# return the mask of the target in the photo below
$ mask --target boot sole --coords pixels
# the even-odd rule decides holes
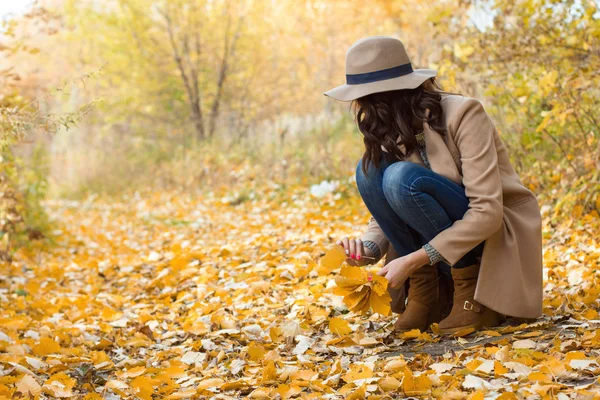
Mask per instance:
[[[434,309],[429,312],[428,317],[427,325],[425,326],[408,328],[398,329],[394,328],[394,332],[399,333],[403,333],[408,332],[415,329],[419,329],[423,333],[428,331],[433,323],[438,323],[441,319],[441,311],[438,306],[435,306]]]
[[[428,328],[422,329],[422,327],[414,327],[416,328],[398,329],[394,329],[394,332],[397,333],[404,333],[409,332],[415,329],[419,329],[421,333],[426,332]]]
[[[445,329],[439,328],[439,332],[442,334],[447,335],[451,335],[466,329],[473,328],[474,332],[479,330],[484,327],[484,323],[479,323],[475,324],[469,325],[453,328],[447,328]]]
[[[477,323],[463,326],[459,327],[449,328],[438,328],[440,333],[446,335],[451,335],[466,329],[473,328],[475,332],[483,328],[489,328],[497,326],[502,323],[502,317],[497,313],[489,309],[485,309],[487,310],[482,314],[481,319]]]

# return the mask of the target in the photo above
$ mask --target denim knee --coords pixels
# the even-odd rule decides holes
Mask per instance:
[[[412,183],[420,176],[419,170],[420,166],[419,165],[409,161],[399,161],[389,166],[386,170],[383,176],[383,191],[388,201],[400,202],[404,199],[412,195],[411,190]]]
[[[381,186],[376,184],[381,178],[377,179],[380,175],[374,165],[370,162],[367,174],[363,171],[363,161],[364,160],[360,159],[357,164],[355,177],[357,186],[358,186],[359,190],[366,189],[371,186],[376,185]]]

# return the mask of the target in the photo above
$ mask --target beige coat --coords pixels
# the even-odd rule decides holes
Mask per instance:
[[[464,186],[469,200],[469,208],[463,217],[431,240],[430,244],[453,265],[480,242],[485,241],[475,299],[482,304],[505,315],[526,318],[541,316],[543,291],[542,286],[542,241],[540,209],[534,194],[524,186],[510,163],[508,155],[493,123],[477,99],[444,93],[441,101],[449,134],[444,139],[425,123],[424,128],[427,154],[432,170]],[[387,252],[386,263],[398,256],[372,216],[367,229],[362,237],[363,241],[370,240],[378,244],[383,253]],[[397,292],[394,300],[403,309],[404,293],[403,288]],[[414,152],[407,160],[424,165],[418,152]]]

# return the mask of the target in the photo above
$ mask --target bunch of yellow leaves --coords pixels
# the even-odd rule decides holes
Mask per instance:
[[[364,314],[370,310],[383,315],[388,315],[390,311],[391,298],[387,290],[388,281],[383,277],[371,274],[366,270],[360,267],[344,266],[341,270],[340,275],[335,278],[337,287],[333,290],[333,294],[344,296],[344,302],[351,311]],[[337,245],[330,249],[320,260],[321,272],[330,272],[339,267],[347,257],[344,252],[341,246]]]
[[[387,290],[388,280],[384,277],[376,275],[370,275],[364,268],[347,266],[342,268],[340,275],[335,278],[337,287],[333,291],[334,294],[344,296],[344,302],[351,311],[364,314],[371,309],[374,312],[384,315],[388,315],[390,311],[391,298]]]

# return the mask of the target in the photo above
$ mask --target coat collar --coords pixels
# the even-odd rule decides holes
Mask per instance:
[[[459,171],[460,165],[460,158],[457,151],[450,132],[444,138],[438,133],[431,128],[429,124],[425,121],[423,124],[423,129],[425,140],[427,158],[433,171],[453,181],[458,184],[462,185],[462,177]],[[425,165],[418,151],[413,153],[405,160]],[[425,114],[427,118],[430,114],[430,110],[427,108]],[[456,157],[451,150],[451,148],[455,150]]]

